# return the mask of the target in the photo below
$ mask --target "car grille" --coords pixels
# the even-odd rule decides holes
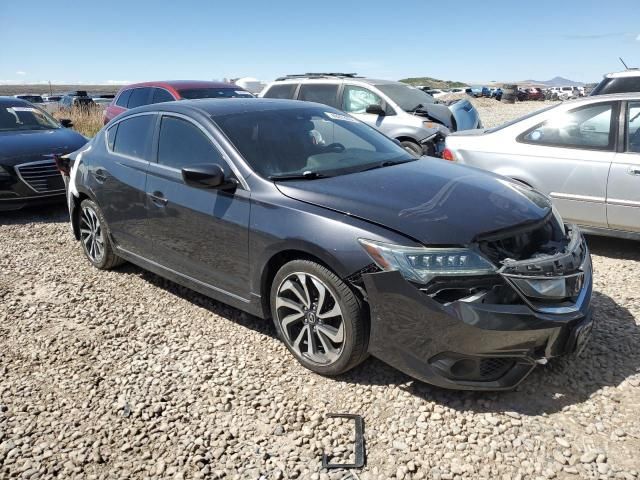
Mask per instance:
[[[490,358],[482,359],[479,363],[479,372],[481,380],[494,380],[501,377],[503,375],[513,366],[514,362],[512,358],[504,358],[496,357],[494,358]]]
[[[54,159],[27,163],[18,165],[15,167],[19,177],[33,190],[38,193],[54,193],[64,191],[64,182],[62,176],[56,167]]]

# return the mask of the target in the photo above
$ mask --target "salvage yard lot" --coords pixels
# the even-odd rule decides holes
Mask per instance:
[[[581,357],[560,358],[537,370],[513,393],[476,393],[446,391],[420,383],[372,358],[339,379],[321,378],[300,366],[276,337],[273,326],[130,265],[105,273],[91,267],[70,235],[64,206],[0,214],[0,477],[47,478],[56,475],[61,478],[345,478],[346,471],[324,472],[320,465],[321,453],[341,448],[323,419],[327,412],[359,413],[364,417],[368,464],[358,478],[639,478],[640,424],[637,417],[640,399],[640,243],[590,236],[595,271],[594,302],[596,323],[593,337]],[[489,99],[474,99],[486,127],[494,126],[549,102],[531,102],[505,105]]]

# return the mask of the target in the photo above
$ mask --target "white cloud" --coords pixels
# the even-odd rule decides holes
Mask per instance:
[[[638,34],[638,36],[636,38],[637,41],[640,41],[640,34]]]
[[[21,76],[25,76],[26,74],[26,72],[24,71],[17,71],[16,74]]]
[[[110,85],[126,85],[132,83],[131,81],[127,80],[107,80],[106,83]]]

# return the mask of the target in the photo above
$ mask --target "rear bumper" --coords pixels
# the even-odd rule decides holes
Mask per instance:
[[[371,313],[370,353],[410,376],[440,387],[467,390],[510,390],[525,379],[539,363],[545,363],[546,359],[568,354],[580,349],[588,338],[592,324],[591,305],[592,280],[590,271],[585,276],[581,304],[573,311],[562,313],[544,313],[536,311],[526,304],[503,305],[461,301],[444,304],[439,303],[405,280],[399,272],[390,271],[363,275]]]

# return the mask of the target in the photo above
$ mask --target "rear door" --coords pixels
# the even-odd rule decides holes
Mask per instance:
[[[228,159],[205,128],[189,118],[175,114],[163,114],[159,129],[156,161],[150,164],[146,188],[148,209],[148,229],[154,245],[151,260],[180,274],[220,291],[248,299],[249,284],[248,231],[250,208],[250,193],[240,186],[234,191],[194,188],[183,183],[181,169],[190,165],[209,163],[217,163],[223,168],[226,176],[234,176]]]
[[[105,161],[91,167],[89,174],[92,189],[95,193],[96,199],[104,214],[112,236],[117,246],[133,253],[144,256],[151,244],[146,227],[146,184],[147,170],[152,153],[154,132],[158,115],[151,113],[144,113],[125,118],[108,128],[106,133],[107,141],[107,155]]]
[[[583,106],[569,111],[557,112],[546,121],[522,133],[517,140],[521,144],[516,151],[522,155],[507,160],[517,162],[527,173],[527,180],[533,187],[542,191],[550,196],[565,220],[582,225],[601,227],[607,227],[606,201],[607,179],[615,153],[618,118],[618,102],[605,102]]]
[[[640,101],[631,101],[625,104],[623,136],[620,148],[613,161],[609,175],[607,197],[607,216],[609,228],[635,232],[640,232]]]

